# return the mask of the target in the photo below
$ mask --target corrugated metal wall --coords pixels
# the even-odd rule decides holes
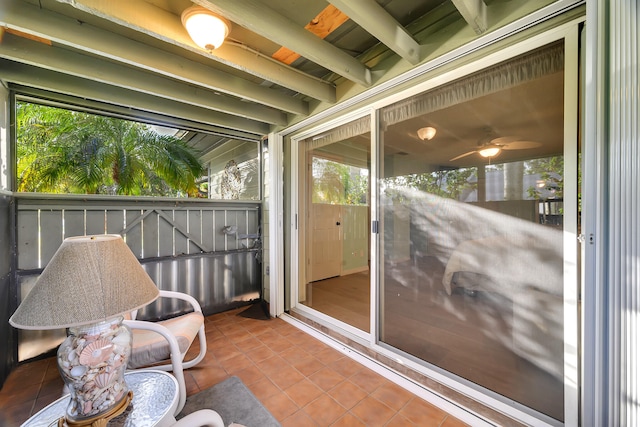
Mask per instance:
[[[606,426],[640,426],[640,321],[639,317],[640,299],[640,101],[640,32],[638,28],[640,17],[640,3],[635,0],[611,0],[600,5],[603,11],[599,37],[604,41],[604,52],[600,52],[605,62],[603,76],[609,93],[602,93],[606,107],[603,119],[607,124],[609,185],[608,190],[609,199],[607,233],[609,237],[608,246],[608,259],[604,260],[608,270],[607,290],[609,303],[608,322],[608,401],[603,401],[609,411]]]
[[[143,262],[143,266],[154,282],[164,289],[184,292],[195,297],[200,303],[205,314],[210,314],[226,310],[259,298],[260,265],[256,260],[256,251],[241,251],[243,252],[203,254],[199,256],[160,261]],[[179,313],[185,308],[174,300],[161,299],[139,311],[139,318],[161,318]]]

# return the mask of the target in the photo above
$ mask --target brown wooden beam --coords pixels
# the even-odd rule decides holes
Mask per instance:
[[[17,30],[9,28],[5,28],[6,32],[20,37],[39,42],[50,46],[52,45],[52,41],[48,39],[27,33]],[[1,42],[1,38],[0,36],[0,40]]]

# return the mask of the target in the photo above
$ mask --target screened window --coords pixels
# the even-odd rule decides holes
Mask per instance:
[[[207,156],[209,160],[209,197],[214,199],[235,200],[260,200],[260,165],[258,143],[254,141],[226,140],[222,144],[211,150]]]
[[[75,109],[18,99],[16,105],[16,191],[57,194],[83,194],[146,196],[155,197],[260,200],[258,142],[239,140],[191,129],[149,123],[113,115],[106,115],[90,109]]]

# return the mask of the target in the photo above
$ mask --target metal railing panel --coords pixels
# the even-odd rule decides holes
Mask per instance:
[[[17,224],[18,268],[22,270],[40,269],[46,265],[65,238],[78,235],[110,233],[121,234],[135,255],[142,259],[237,250],[243,250],[252,245],[252,240],[241,236],[259,233],[259,203],[245,203],[241,205],[221,202],[172,202],[158,203],[118,200],[106,206],[107,200],[94,199],[90,200],[56,199],[58,203],[49,199],[36,200],[32,198],[23,200],[17,197]],[[226,234],[221,231],[225,226],[235,226],[236,234]]]

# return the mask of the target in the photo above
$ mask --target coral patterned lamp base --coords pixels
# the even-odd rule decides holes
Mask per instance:
[[[57,357],[58,367],[64,381],[70,392],[70,401],[66,411],[66,422],[68,426],[99,426],[103,424],[95,424],[97,419],[104,419],[107,414],[112,414],[116,408],[120,409],[130,392],[125,381],[124,376],[131,350],[132,335],[130,329],[122,323],[123,317],[119,316],[102,322],[70,328],[68,337],[59,347]]]

